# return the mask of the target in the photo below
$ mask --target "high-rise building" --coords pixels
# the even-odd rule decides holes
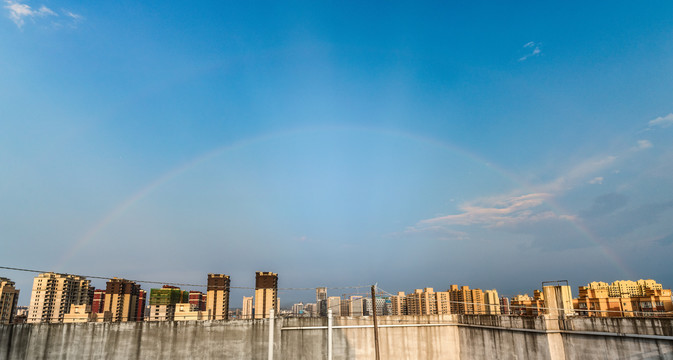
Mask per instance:
[[[211,320],[227,320],[229,311],[230,282],[230,278],[228,275],[220,274],[208,274],[207,287],[207,303],[206,307],[208,314],[208,318]]]
[[[335,297],[328,297],[326,301],[326,306],[327,310],[331,310],[333,316],[341,316],[341,305],[340,307],[341,302],[341,298],[337,296],[333,296]]]
[[[351,316],[351,300],[347,299],[344,294],[344,299],[343,297],[340,301],[340,308],[339,310],[340,316]]]
[[[104,312],[105,293],[105,289],[95,289],[93,293],[93,297],[91,300],[92,305],[91,310],[91,312],[95,314]]]
[[[98,314],[97,321],[125,322],[136,321],[141,321],[145,319],[138,313],[139,299],[144,296],[141,293],[140,285],[132,281],[116,277],[109,280],[106,284],[105,295],[102,314]]]
[[[300,303],[295,303],[292,308],[292,312],[293,316],[303,316],[304,314],[304,305],[301,301]]]
[[[351,295],[348,304],[349,305],[348,310],[349,316],[358,317],[363,316],[365,311],[363,297],[358,295],[353,295],[352,297]],[[342,316],[344,315],[342,312]]]
[[[327,296],[327,288],[325,287],[319,287],[317,288],[316,289],[316,304],[318,308],[318,312],[320,316],[326,316],[327,314],[327,302],[326,304]]]
[[[406,311],[408,315],[423,315],[446,314],[451,314],[450,296],[450,292],[435,292],[433,288],[426,288],[424,289],[417,289],[412,293],[406,295]]]
[[[387,298],[377,297],[375,300],[375,307],[377,312],[377,316],[390,315],[386,313],[386,306]],[[374,306],[371,298],[362,298],[363,304],[363,316],[373,316]]]
[[[32,323],[48,322],[53,323],[58,323],[63,321],[64,315],[68,313],[71,305],[85,305],[89,303],[88,295],[90,282],[83,277],[74,275],[58,274],[50,272],[40,274],[34,278],[27,322]]]
[[[183,291],[177,287],[164,285],[164,287],[160,289],[151,289],[149,303],[150,305],[148,321],[173,321],[177,303],[189,303],[189,294],[187,291]]]
[[[255,307],[254,319],[270,318],[270,310],[273,309],[277,315],[279,309],[278,306],[277,292],[278,284],[278,276],[276,273],[268,272],[256,272],[255,299]]]
[[[254,314],[254,301],[253,303],[254,298],[252,296],[248,297],[243,296],[242,311],[242,315],[243,319],[252,319]]]
[[[500,315],[501,313],[500,306],[500,302],[496,288],[491,290],[483,290],[484,297],[485,309],[485,314],[494,315]]]
[[[0,324],[9,324],[13,323],[14,318],[14,314],[16,310],[19,294],[20,291],[15,288],[15,283],[8,278],[0,277]]]
[[[189,291],[189,302],[192,306],[200,311],[206,311],[206,295],[199,291]]]
[[[404,292],[398,292],[398,294],[391,297],[391,301],[392,315],[408,315],[407,308],[406,296]]]
[[[625,297],[610,297],[608,288],[590,288],[587,286],[579,286],[579,297],[573,300],[573,307],[578,314],[586,316],[605,317],[621,317],[644,316],[651,316],[655,313],[672,312],[673,306],[670,289],[657,289],[647,288],[644,296],[630,296],[625,294]]]
[[[460,314],[485,314],[485,308],[483,291],[479,289],[471,289],[467,286],[462,286],[459,290],[458,285],[451,285],[449,290],[451,303],[451,313]]]
[[[609,297],[631,297],[646,296],[647,289],[659,290],[663,289],[662,285],[651,279],[645,280],[641,279],[637,281],[623,280],[614,281],[611,285],[604,282],[595,282],[589,283],[587,287],[590,289],[607,289]]]
[[[136,317],[137,321],[144,321],[145,317],[146,302],[147,296],[147,292],[144,290],[140,289],[139,291],[137,304]]]
[[[500,298],[500,304],[501,314],[508,315],[510,314],[510,299],[504,296]]]
[[[308,303],[304,305],[304,309],[307,315],[311,317],[314,317],[318,315],[318,311],[317,304],[315,303]]]

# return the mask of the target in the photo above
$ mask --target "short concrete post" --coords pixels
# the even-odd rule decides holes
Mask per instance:
[[[274,335],[275,330],[274,325],[275,318],[274,320],[275,312],[273,308],[269,310],[270,322],[269,332],[268,351],[268,360],[273,360]]]
[[[332,332],[333,323],[332,310],[328,309],[327,313],[328,321],[328,360],[332,360],[333,354],[332,356],[333,351],[333,347],[332,340],[333,337]]]

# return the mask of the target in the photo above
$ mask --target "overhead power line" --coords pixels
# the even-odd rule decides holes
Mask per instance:
[[[65,273],[41,270],[18,268],[14,267],[0,266],[0,269],[34,273],[47,273],[52,272],[61,275],[73,275],[87,278],[107,280],[114,278],[109,276],[103,276],[89,275]],[[199,287],[204,288],[208,286],[204,284],[175,283],[173,282],[167,282],[148,280],[128,279],[124,279],[138,283],[156,284],[176,286]],[[277,288],[278,291],[302,291],[315,290],[317,287],[306,287],[302,288]],[[354,289],[365,288],[368,286],[362,285],[356,286],[332,287],[324,287],[324,288],[333,290],[338,289]],[[233,289],[255,290],[255,287],[243,287],[231,286],[228,288]]]

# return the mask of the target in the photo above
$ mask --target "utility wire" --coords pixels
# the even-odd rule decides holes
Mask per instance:
[[[48,273],[50,272],[61,275],[69,275],[80,276],[86,278],[109,280],[114,277],[108,277],[91,275],[87,275],[63,273],[56,273],[58,272],[39,270],[0,266],[0,269],[36,273]],[[155,284],[176,286],[199,287],[204,288],[208,285],[200,284],[178,283],[145,280],[129,279],[124,279],[138,283]],[[278,291],[302,291],[315,290],[315,287],[311,288],[306,287],[304,288],[277,288]],[[368,286],[361,285],[356,286],[332,287],[326,287],[324,288],[333,290],[340,289],[354,289],[365,288]],[[252,287],[229,286],[229,289],[236,289],[255,290],[258,288]]]

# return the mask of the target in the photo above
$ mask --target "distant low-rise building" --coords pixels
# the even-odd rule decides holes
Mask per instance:
[[[64,315],[63,323],[81,323],[86,322],[95,321],[96,317],[96,314],[91,312],[91,305],[71,305],[69,313]]]
[[[543,314],[545,305],[544,300],[544,296],[542,292],[538,290],[534,290],[534,295],[535,296],[531,297],[527,294],[522,295],[518,295],[512,298],[510,303],[512,315],[525,316],[538,316]]]

